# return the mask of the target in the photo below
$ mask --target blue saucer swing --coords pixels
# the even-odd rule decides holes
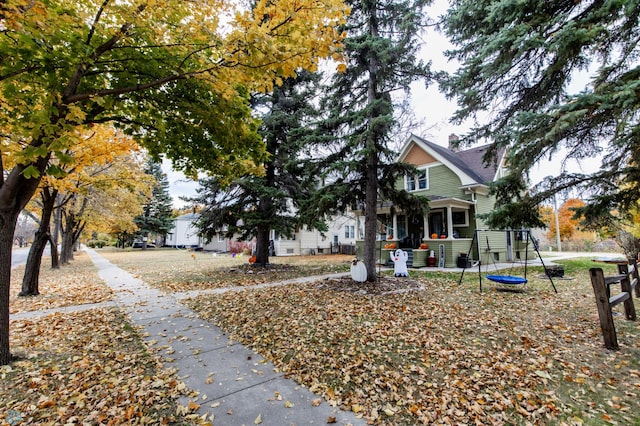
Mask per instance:
[[[496,283],[511,285],[522,285],[527,283],[528,281],[526,278],[517,276],[507,275],[487,275],[484,277]]]
[[[525,254],[524,261],[524,277],[510,274],[500,274],[496,273],[492,274],[488,274],[489,265],[488,261],[486,267],[487,270],[485,278],[500,285],[503,290],[507,290],[520,291],[527,283],[527,271],[529,242],[533,242],[533,247],[546,273],[546,267],[538,249],[538,243],[530,234],[530,230],[524,229],[521,230],[475,230],[472,241],[466,256],[469,260],[473,252],[474,246],[477,251],[476,254],[480,257],[481,253],[479,236],[479,232],[483,232],[486,239],[486,247],[484,250],[485,254],[493,260],[494,266],[497,272],[496,258],[493,255],[489,241],[488,232],[498,232],[502,234],[509,240],[513,238],[524,243]],[[482,293],[482,279],[481,262],[477,262],[478,266],[478,274],[480,290]],[[556,294],[557,290],[553,281],[549,275],[545,273],[549,279]],[[461,284],[466,268],[464,267],[458,283]],[[511,270],[513,270],[515,259],[512,259]]]

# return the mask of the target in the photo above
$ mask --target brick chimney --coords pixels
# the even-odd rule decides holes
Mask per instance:
[[[449,135],[448,140],[448,148],[452,151],[456,152],[459,151],[459,147],[455,145],[459,140],[459,136],[453,133]]]

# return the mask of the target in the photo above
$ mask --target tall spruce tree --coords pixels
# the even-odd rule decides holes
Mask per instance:
[[[203,206],[197,225],[202,236],[211,241],[223,229],[227,238],[239,237],[242,241],[256,237],[255,265],[265,266],[269,261],[270,234],[290,236],[301,226],[323,230],[326,226],[320,217],[302,207],[316,186],[308,181],[308,175],[300,160],[301,149],[305,146],[309,131],[306,126],[317,113],[312,104],[317,92],[319,75],[301,71],[297,77],[284,80],[282,86],[276,86],[271,94],[254,96],[254,108],[258,111],[265,111],[259,131],[265,143],[269,155],[264,164],[264,175],[241,175],[228,186],[214,178],[201,179],[197,197],[189,199],[193,204]]]
[[[134,218],[134,222],[139,228],[138,234],[142,239],[142,248],[146,249],[149,236],[154,235],[161,238],[164,238],[173,225],[172,199],[169,193],[169,184],[167,176],[163,171],[160,163],[149,159],[145,172],[153,177],[156,183],[153,188],[151,197],[147,203],[145,203],[142,214]]]
[[[327,112],[326,120],[322,123],[313,158],[318,158],[317,152],[327,153],[316,165],[324,179],[324,186],[314,199],[316,209],[322,212],[334,212],[353,208],[364,209],[365,215],[363,260],[368,272],[367,281],[375,281],[377,213],[378,202],[387,201],[410,214],[423,214],[428,207],[427,200],[396,188],[397,178],[414,171],[412,166],[395,162],[396,153],[389,148],[395,125],[394,108],[400,107],[403,89],[407,95],[411,83],[418,79],[431,79],[430,67],[416,57],[420,47],[419,34],[426,22],[423,10],[431,0],[352,0],[347,2],[352,7],[345,29],[347,36],[344,44],[348,62],[344,72],[336,74],[322,104],[322,109]]]
[[[480,125],[470,131],[471,135],[494,139],[496,152],[502,147],[509,146],[508,166],[514,173],[498,182],[493,188],[498,200],[497,208],[489,217],[491,226],[502,227],[518,219],[521,225],[539,224],[535,206],[557,193],[569,189],[579,190],[583,198],[591,197],[586,207],[580,210],[591,224],[605,223],[611,211],[626,212],[640,200],[640,95],[640,69],[638,40],[640,36],[640,1],[608,0],[570,1],[529,0],[525,1],[497,0],[491,1],[459,0],[452,2],[444,21],[446,32],[455,47],[448,55],[462,64],[459,70],[445,81],[443,86],[449,96],[457,99],[459,107],[454,119],[458,122],[480,116]],[[527,182],[530,170],[541,161],[552,160],[564,165],[574,160],[594,163],[602,155],[601,169],[593,173],[580,173],[564,168],[559,176],[549,177],[532,189]],[[575,88],[580,79],[586,82]]]

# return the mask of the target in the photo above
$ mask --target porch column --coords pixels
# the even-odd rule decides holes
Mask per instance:
[[[397,229],[398,231],[397,222],[397,215],[394,213],[392,217],[393,234],[394,240],[398,240]]]
[[[428,214],[426,215],[427,216],[423,215],[424,227],[423,225],[424,232],[423,239],[427,239],[430,238],[431,233],[429,229]]]
[[[453,236],[453,228],[452,211],[451,206],[446,207],[447,221],[447,238],[452,240]]]

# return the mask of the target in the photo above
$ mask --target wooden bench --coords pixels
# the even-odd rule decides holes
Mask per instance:
[[[640,297],[640,287],[638,284],[638,266],[635,262],[630,265],[622,264],[618,264],[618,274],[605,277],[601,268],[591,268],[589,271],[592,285],[594,292],[601,327],[606,348],[614,350],[619,349],[615,327],[611,308],[623,302],[626,320],[636,320],[636,313],[633,299],[635,290],[635,297]],[[611,293],[611,286],[615,284],[620,284],[620,291],[612,296]]]

